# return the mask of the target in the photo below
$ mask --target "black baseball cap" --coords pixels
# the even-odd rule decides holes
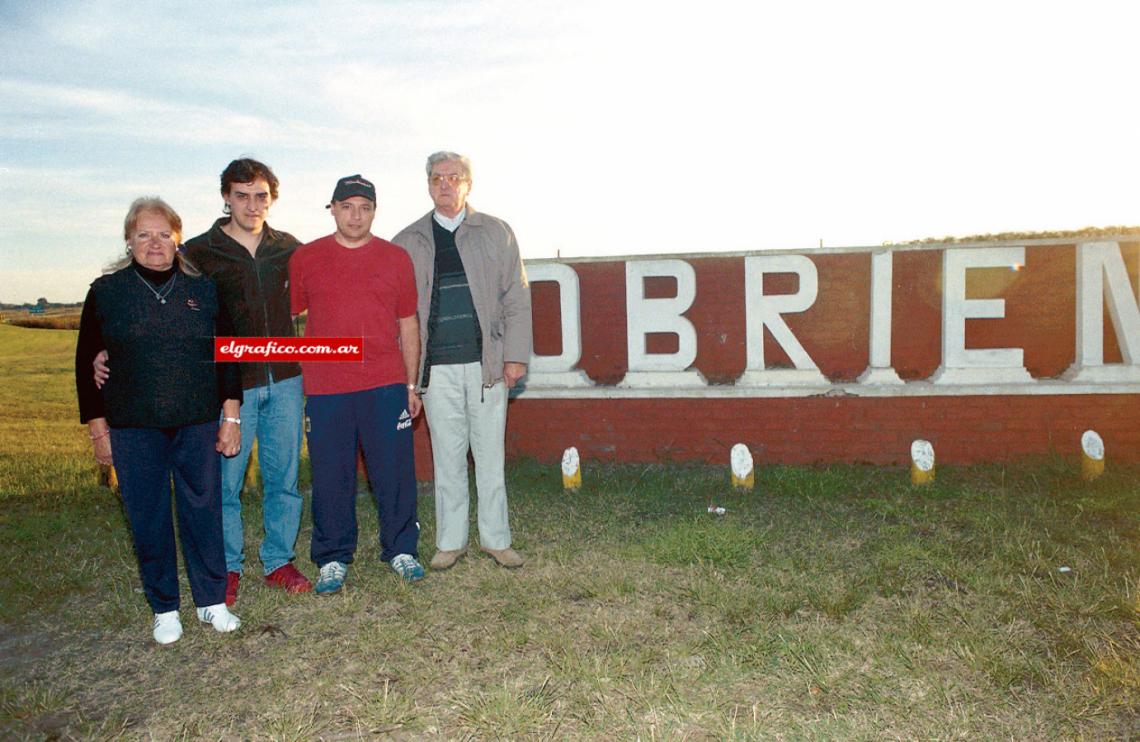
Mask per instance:
[[[365,197],[374,203],[376,202],[376,192],[373,183],[358,174],[342,177],[337,183],[330,203],[325,208],[330,208],[333,202],[342,201],[355,196]]]

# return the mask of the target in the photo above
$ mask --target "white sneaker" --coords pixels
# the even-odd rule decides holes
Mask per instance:
[[[153,638],[158,644],[163,645],[174,643],[182,636],[183,630],[180,620],[179,612],[178,610],[154,614],[153,627]]]
[[[196,608],[199,621],[211,624],[217,632],[231,632],[239,628],[241,624],[239,617],[230,612],[224,602],[214,605]]]

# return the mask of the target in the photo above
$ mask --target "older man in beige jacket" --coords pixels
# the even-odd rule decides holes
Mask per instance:
[[[504,471],[507,392],[525,375],[533,344],[530,293],[514,233],[505,221],[475,211],[465,202],[472,186],[470,160],[453,152],[436,152],[427,161],[428,186],[435,208],[392,238],[411,255],[416,278],[422,347],[419,384],[430,434],[434,461],[437,552],[429,564],[434,569],[449,569],[467,552],[469,503],[467,452],[471,450],[475,463],[479,541],[481,549],[505,567],[521,567],[523,559],[511,546]]]

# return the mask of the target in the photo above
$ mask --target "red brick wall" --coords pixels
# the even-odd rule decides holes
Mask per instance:
[[[1005,460],[1027,454],[1058,452],[1071,455],[1078,451],[1081,432],[1094,427],[1106,440],[1110,458],[1139,461],[1140,439],[1135,418],[1140,400],[1140,394],[1089,397],[1084,395],[874,398],[687,399],[667,400],[517,400],[510,405],[507,446],[513,453],[556,462],[566,447],[576,445],[584,460],[728,462],[728,452],[733,443],[745,442],[759,462],[808,463],[840,461],[888,464],[909,461],[910,442],[919,437],[932,441],[938,461],[962,463]]]
[[[1031,454],[1076,454],[1081,432],[1092,427],[1104,437],[1109,459],[1140,461],[1140,388],[1133,394],[1019,394],[999,396],[937,396],[629,399],[623,398],[546,399],[523,396],[509,403],[507,454],[557,462],[566,447],[576,446],[584,460],[728,462],[728,449],[736,442],[748,444],[758,462],[803,463],[842,461],[890,464],[908,462],[910,441],[921,437],[933,442],[939,463],[998,461]],[[978,269],[968,273],[967,299],[1004,298],[1005,319],[967,321],[966,347],[1024,348],[1024,364],[1034,378],[1056,377],[1073,363],[1075,351],[1075,244],[1027,246],[1025,265],[1019,269]],[[819,293],[814,305],[804,313],[784,315],[788,325],[825,376],[834,383],[853,383],[869,364],[871,252],[807,253],[818,269]],[[697,330],[698,350],[694,365],[712,385],[732,384],[745,368],[744,256],[684,257],[696,271],[697,296],[686,316]],[[899,250],[893,258],[892,365],[904,381],[924,380],[941,365],[941,249]],[[583,353],[579,366],[597,385],[616,385],[626,373],[625,258],[611,261],[568,262],[580,276]],[[557,354],[561,348],[558,285],[543,281],[532,288],[536,354]],[[432,477],[425,424],[417,420],[417,470],[422,478]],[[765,294],[795,292],[795,275],[768,276]],[[1121,352],[1105,312],[1105,363],[1121,362]],[[771,337],[764,338],[767,366],[791,366],[788,358]],[[1140,244],[1124,243],[1121,248],[1134,287]],[[673,296],[676,282],[665,279],[647,281],[648,296]],[[675,336],[652,336],[649,352],[676,350]]]

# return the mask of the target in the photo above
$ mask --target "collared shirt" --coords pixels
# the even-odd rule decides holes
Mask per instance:
[[[466,215],[466,207],[453,218],[444,216],[436,210],[433,215],[438,224],[450,232],[454,232],[462,223]]]

